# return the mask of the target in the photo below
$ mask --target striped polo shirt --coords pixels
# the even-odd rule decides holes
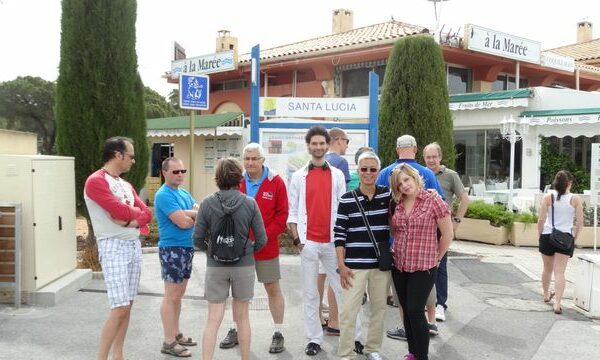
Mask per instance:
[[[342,196],[338,208],[336,224],[334,228],[335,237],[334,238],[336,247],[340,246],[345,248],[345,265],[352,269],[371,269],[378,268],[378,264],[374,247],[370,239],[362,217],[353,195],[352,192],[347,192]],[[382,186],[377,186],[375,194],[371,200],[370,200],[360,192],[360,188],[355,189],[358,198],[364,210],[374,236],[377,242],[384,242],[388,241],[389,235],[389,221],[388,216],[391,197],[391,192],[388,187]]]

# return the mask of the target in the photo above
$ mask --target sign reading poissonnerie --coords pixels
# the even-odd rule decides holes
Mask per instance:
[[[538,64],[540,63],[541,43],[539,42],[496,31],[478,26],[470,24],[466,26],[466,44],[467,49],[499,56],[522,61]]]
[[[179,85],[180,108],[194,110],[207,110],[209,107],[209,77],[205,75],[181,74],[180,77]]]

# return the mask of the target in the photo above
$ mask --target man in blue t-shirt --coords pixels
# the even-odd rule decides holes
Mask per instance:
[[[416,139],[410,135],[403,135],[398,137],[396,143],[396,151],[398,155],[398,159],[393,163],[382,170],[381,171],[377,179],[377,185],[390,187],[389,179],[392,172],[399,163],[407,163],[417,170],[423,179],[425,189],[435,189],[440,196],[444,199],[444,193],[439,184],[433,172],[428,168],[416,162],[417,146]]]
[[[325,155],[325,159],[329,164],[338,169],[344,174],[346,184],[348,184],[351,179],[349,169],[349,165],[347,159],[343,157],[346,153],[350,141],[345,131],[339,128],[331,128],[328,132],[330,136],[331,140],[328,153]]]
[[[198,344],[189,337],[183,336],[179,328],[179,319],[181,308],[181,301],[191,274],[194,251],[192,240],[192,233],[198,209],[198,205],[189,192],[179,187],[184,182],[184,175],[187,171],[179,159],[171,157],[164,160],[162,164],[162,171],[165,182],[157,192],[154,199],[155,213],[159,228],[159,254],[162,278],[164,282],[165,293],[160,309],[164,332],[164,340],[161,352],[180,357],[191,357],[190,351],[183,346],[195,346]]]
[[[382,170],[381,170],[376,182],[377,185],[390,187],[390,183],[389,179],[392,172],[400,163],[407,163],[417,170],[423,179],[425,189],[434,189],[444,199],[444,193],[439,184],[433,172],[428,168],[417,163],[415,159],[417,152],[417,143],[415,138],[410,135],[403,135],[397,138],[396,145],[396,151],[399,159]],[[387,336],[394,339],[405,340],[407,339],[405,331],[402,327],[396,327],[387,331]],[[399,304],[396,292],[392,284],[392,293],[395,304]],[[403,318],[402,307],[399,306],[401,323]]]

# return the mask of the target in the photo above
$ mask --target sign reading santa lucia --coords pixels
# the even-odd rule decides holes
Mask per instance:
[[[260,97],[260,116],[267,117],[314,117],[337,118],[367,118],[369,115],[369,102],[368,98],[305,98],[283,97]]]

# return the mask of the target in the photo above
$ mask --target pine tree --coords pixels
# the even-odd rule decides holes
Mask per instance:
[[[83,188],[86,177],[102,166],[101,155],[104,141],[111,136],[127,136],[135,141],[136,163],[125,177],[139,190],[143,185],[148,169],[149,150],[146,139],[146,127],[144,105],[144,87],[137,70],[137,57],[135,49],[135,28],[137,4],[135,0],[62,0],[62,19],[61,56],[56,96],[57,148],[60,155],[75,156],[76,187],[77,205],[81,213],[86,214],[83,198]]]
[[[448,95],[445,66],[441,49],[430,36],[420,35],[406,37],[397,41],[388,59],[384,79],[380,105],[379,120],[379,154],[384,166],[389,164],[396,160],[395,143],[398,136],[409,134],[415,137],[420,150],[416,160],[421,161],[422,150],[425,145],[435,141],[439,143],[443,152],[443,163],[453,169],[455,158],[455,152],[453,140],[453,125],[450,111],[448,105]]]

